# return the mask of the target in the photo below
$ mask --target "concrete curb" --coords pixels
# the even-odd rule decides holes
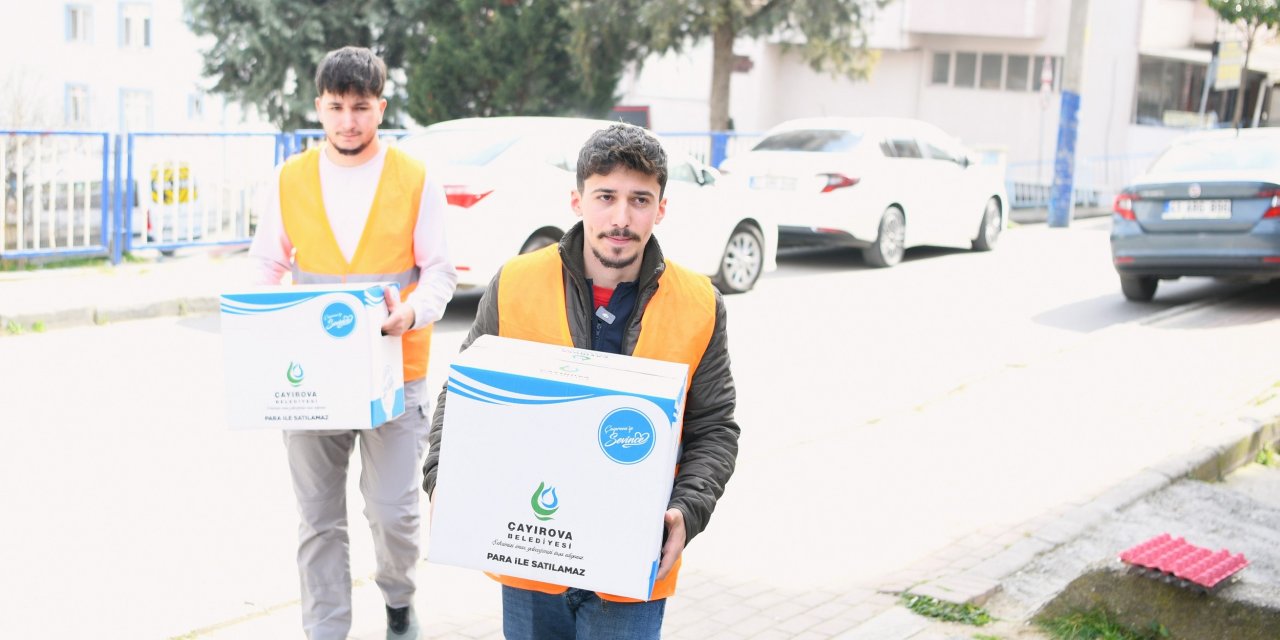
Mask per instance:
[[[1028,536],[969,569],[922,583],[910,588],[910,592],[949,602],[982,605],[1000,589],[1000,581],[1022,570],[1037,557],[1075,539],[1116,512],[1180,480],[1221,481],[1232,471],[1252,461],[1263,447],[1280,442],[1280,395],[1271,395],[1249,410],[1225,422],[1238,433],[1214,447],[1206,447],[1188,454],[1174,457],[1146,469],[1031,531]]]
[[[10,314],[0,314],[0,336],[15,334],[9,327],[18,327],[18,333],[36,332],[53,329],[65,329],[86,326],[107,324],[113,322],[175,316],[206,315],[218,312],[220,303],[216,296],[195,296],[116,305],[105,304],[92,306],[58,309],[47,311]]]

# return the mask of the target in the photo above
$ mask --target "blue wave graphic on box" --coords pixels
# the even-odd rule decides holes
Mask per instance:
[[[473,400],[490,404],[507,405],[547,405],[573,402],[590,398],[623,395],[644,399],[655,404],[674,421],[677,415],[679,399],[663,398],[558,381],[541,379],[457,365],[452,365],[452,373],[448,379],[448,387],[451,392]]]
[[[236,294],[222,294],[220,308],[223,313],[234,315],[249,315],[274,312],[293,307],[319,297],[335,294],[348,294],[357,298],[358,302],[366,306],[377,306],[383,304],[384,299],[381,287],[375,286],[359,291],[292,291],[287,289],[271,292]]]

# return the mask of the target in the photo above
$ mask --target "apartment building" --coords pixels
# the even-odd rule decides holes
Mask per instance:
[[[201,77],[200,49],[206,45],[187,28],[182,19],[183,3],[179,0],[74,0],[67,2],[22,2],[18,0],[0,0],[0,103],[0,128],[84,129],[114,131],[204,131],[266,128],[259,118],[206,92],[209,82]]]
[[[945,129],[973,146],[1002,150],[1010,163],[1053,164],[1070,0],[896,0],[876,16],[870,40],[881,56],[869,79],[857,82],[812,70],[788,51],[780,39],[740,40],[734,47],[742,62],[732,79],[730,115],[737,131],[760,131],[787,119],[811,116],[891,115],[924,119]],[[1236,30],[1220,21],[1202,0],[1093,0],[1089,9],[1077,153],[1086,158],[1147,156],[1189,128],[1231,121],[1237,91],[1203,90],[1215,41],[1239,40]],[[648,105],[652,127],[659,130],[706,129],[711,54],[707,44],[685,53],[648,61],[640,74],[626,78],[621,88],[624,105]],[[1280,79],[1280,45],[1272,39],[1254,51],[1245,85],[1245,124],[1280,125],[1280,110],[1270,91]]]

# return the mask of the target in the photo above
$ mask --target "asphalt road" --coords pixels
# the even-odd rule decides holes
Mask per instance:
[[[1010,231],[996,253],[915,249],[893,270],[867,269],[855,252],[791,253],[751,293],[726,299],[743,437],[738,471],[707,531],[687,551],[686,571],[741,578],[784,590],[865,586],[975,531],[1014,525],[1094,494],[1149,464],[1214,440],[1213,424],[1279,380],[1280,288],[1197,279],[1163,283],[1153,304],[1127,303],[1108,261],[1105,219],[1080,222],[1067,231],[1029,225]],[[142,320],[0,340],[0,416],[7,442],[0,452],[5,534],[0,550],[0,597],[9,604],[4,636],[30,637],[48,633],[52,619],[111,638],[163,638],[203,629],[213,637],[234,637],[240,620],[272,613],[296,625],[295,516],[279,432],[228,432],[222,421],[222,370],[217,317]],[[428,616],[491,617],[497,608],[492,584],[470,572],[426,564],[422,608]],[[475,311],[475,294],[458,298],[435,331],[429,386],[437,389]],[[372,574],[372,553],[355,488],[350,503],[354,576]],[[367,579],[357,587],[357,627],[379,625],[375,588]]]

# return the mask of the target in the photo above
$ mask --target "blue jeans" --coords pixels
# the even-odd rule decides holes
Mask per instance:
[[[507,640],[655,640],[659,638],[665,607],[665,599],[636,603],[621,603],[602,600],[595,592],[572,588],[564,593],[556,595],[502,586],[503,633]]]

